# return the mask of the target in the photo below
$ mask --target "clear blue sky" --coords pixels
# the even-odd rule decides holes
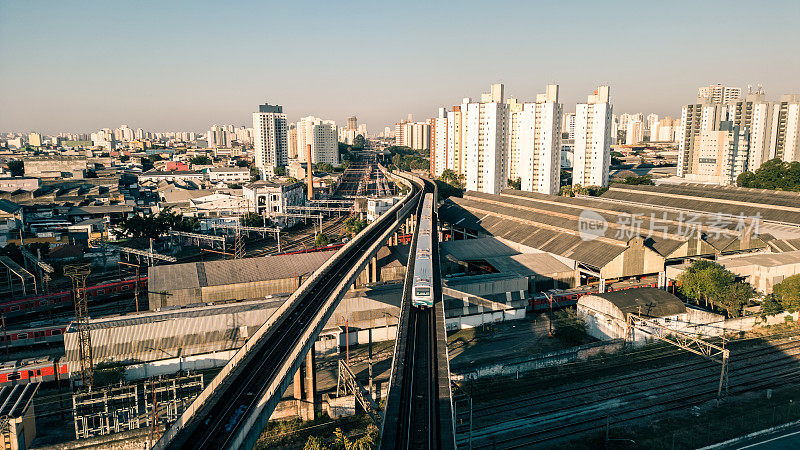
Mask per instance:
[[[445,2],[321,1],[317,2],[89,1],[0,1],[0,131],[86,131],[123,124],[153,130],[205,130],[213,123],[251,124],[251,113],[265,100],[283,105],[291,120],[310,114],[342,122],[353,113],[375,133],[411,112],[419,119],[433,116],[438,106],[458,104],[463,96],[477,97],[493,82],[504,82],[507,94],[529,101],[550,82],[559,83],[566,112],[601,83],[610,83],[615,112],[649,112],[678,115],[681,105],[695,100],[697,86],[720,82],[741,87],[762,82],[769,97],[800,92],[800,1],[639,1],[593,1]]]

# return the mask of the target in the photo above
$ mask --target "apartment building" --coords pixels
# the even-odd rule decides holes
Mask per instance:
[[[253,114],[253,125],[255,160],[255,164],[261,173],[262,180],[273,176],[274,168],[285,166],[288,162],[287,119],[282,107],[283,106],[264,104],[259,106],[259,111]]]
[[[636,120],[628,123],[626,133],[626,145],[635,145],[643,142],[644,138],[644,131],[645,125],[642,121]]]
[[[313,116],[308,116],[300,119],[296,126],[297,134],[297,159],[300,161],[306,161],[306,151],[307,145],[311,145],[312,164],[326,163],[334,165],[339,165],[338,150],[338,132],[334,121],[321,119]]]
[[[712,103],[717,104],[731,104],[739,100],[742,94],[741,88],[735,87],[731,87],[720,84],[715,84],[708,86],[700,87],[698,90],[698,103],[704,103],[706,99]]]
[[[538,192],[546,194],[557,194],[560,186],[561,150],[561,116],[563,112],[563,107],[558,101],[559,85],[548,85],[545,93],[537,95],[535,103],[528,103],[523,106],[519,119],[519,138],[517,143],[518,161],[517,174],[521,181],[521,189],[527,191]]]
[[[747,170],[749,143],[749,133],[746,127],[735,125],[730,121],[721,121],[717,130],[707,130],[700,133],[699,143],[692,155],[691,168],[691,173],[686,174],[685,178],[690,181],[725,185],[734,184],[738,176]]]
[[[466,189],[481,192],[496,194],[506,187],[506,182],[508,105],[503,103],[503,84],[493,84],[489,93],[483,93],[480,102],[471,102],[466,105],[466,116],[464,120],[465,131],[464,158],[465,167]]]
[[[610,102],[610,86],[600,86],[592,95],[588,96],[586,103],[576,105],[576,114],[573,163],[573,185],[592,186],[607,186],[609,177],[612,112],[612,106]]]

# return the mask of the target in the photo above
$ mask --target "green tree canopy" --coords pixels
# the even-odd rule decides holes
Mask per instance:
[[[679,277],[680,291],[683,296],[699,305],[702,301],[705,306],[713,308],[716,306],[725,310],[729,316],[736,317],[740,315],[743,308],[754,295],[752,287],[745,283],[737,282],[735,275],[720,265],[710,261],[701,259],[693,262]]]
[[[315,238],[314,245],[317,247],[325,246],[329,244],[330,240],[326,234],[322,233],[318,233]]]
[[[800,310],[800,274],[799,274],[788,277],[781,282],[773,286],[773,294],[778,303],[786,310],[792,312]]]
[[[212,163],[212,159],[205,155],[199,155],[190,159],[190,163],[193,165],[211,165]]]
[[[355,136],[353,143],[353,148],[359,150],[363,149],[365,146],[365,138],[363,135],[359,134],[359,135]]]
[[[280,166],[276,166],[273,170],[274,175],[279,176],[284,176],[286,175],[286,171],[285,167]]]
[[[357,235],[360,231],[364,229],[368,224],[367,220],[363,219],[360,219],[356,216],[351,216],[346,219],[343,223],[343,225],[348,232],[353,236]]]
[[[186,218],[181,214],[173,212],[169,207],[162,210],[157,214],[143,215],[136,215],[122,220],[119,225],[119,231],[115,230],[116,234],[121,237],[127,236],[137,238],[158,238],[168,231],[172,230],[176,231],[193,232],[198,227],[199,223],[198,218]]]
[[[521,188],[521,178],[518,177],[517,179],[508,179],[507,181],[508,187],[513,189],[520,190]]]
[[[24,162],[21,160],[12,160],[7,163],[7,166],[12,176],[24,176]]]
[[[800,162],[786,162],[776,158],[765,162],[754,172],[744,172],[737,177],[737,185],[741,187],[777,190],[800,191]]]
[[[628,185],[652,185],[656,184],[652,181],[652,177],[649,175],[644,175],[642,176],[635,176],[627,177],[620,183]]]

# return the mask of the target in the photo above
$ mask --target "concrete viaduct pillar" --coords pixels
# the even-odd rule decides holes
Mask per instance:
[[[293,383],[294,396],[297,410],[297,414],[301,420],[312,420],[315,418],[316,404],[316,382],[315,359],[315,352],[313,347],[306,356],[304,364],[295,372]]]

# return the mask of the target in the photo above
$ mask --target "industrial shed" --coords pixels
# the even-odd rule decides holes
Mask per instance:
[[[742,277],[758,291],[763,294],[771,294],[774,286],[786,278],[800,273],[800,250],[782,253],[763,253],[731,257],[720,259],[718,263],[736,275]]]
[[[523,253],[514,248],[516,244],[497,237],[484,237],[476,239],[441,242],[440,251],[444,275],[458,274],[464,272],[468,273],[476,266],[487,266],[494,271],[505,274],[513,274],[528,278],[529,284],[527,291],[536,292],[554,288],[574,287],[576,276],[574,264],[570,266],[548,253],[539,251],[531,253]]]
[[[664,323],[672,321],[687,321],[687,308],[677,297],[666,291],[654,288],[636,288],[605,293],[585,295],[578,300],[577,309],[579,315],[585,319],[588,331],[591,336],[602,340],[624,338],[626,321],[628,314],[640,314],[641,316],[653,318],[657,321]]]
[[[283,304],[284,299],[268,301],[264,300],[132,314],[90,320],[89,325],[91,333],[92,355],[95,363],[110,361],[131,363],[155,361],[172,358],[186,358],[191,356],[237,349],[262,325],[273,312]],[[65,357],[70,373],[78,369],[78,336],[73,322],[64,334]]]
[[[151,310],[173,306],[183,306],[200,303],[263,298],[268,295],[290,293],[297,289],[303,280],[315,271],[337,251],[331,251],[228,260],[156,266],[150,267],[148,273],[149,305]]]
[[[577,284],[584,284],[591,278],[599,279],[601,286],[608,280],[658,274],[662,286],[666,281],[665,266],[698,257],[716,258],[723,255],[764,250],[779,242],[794,236],[800,238],[800,226],[770,223],[760,225],[760,229],[749,228],[750,218],[760,207],[754,204],[745,209],[738,209],[736,213],[750,214],[745,224],[726,216],[720,216],[719,211],[712,208],[693,210],[669,207],[637,201],[645,197],[632,194],[624,199],[612,197],[566,197],[514,190],[505,190],[500,194],[466,192],[463,198],[449,198],[439,209],[445,241],[490,236],[500,238],[521,253],[545,252],[578,271]],[[581,229],[587,215],[605,224],[597,235],[587,236]],[[780,234],[780,241],[764,229]]]

